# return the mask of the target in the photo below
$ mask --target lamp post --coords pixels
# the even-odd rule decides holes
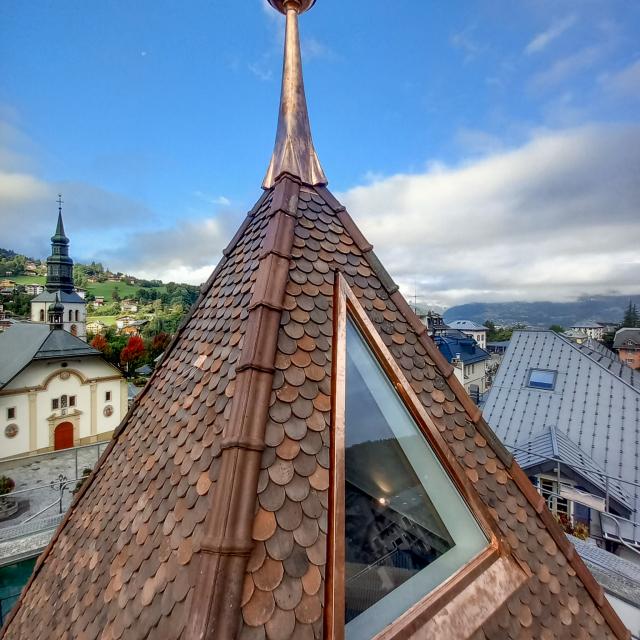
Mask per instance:
[[[53,490],[59,490],[59,513],[62,514],[62,504],[64,491],[67,490],[68,479],[64,474],[59,474],[57,480],[50,483],[50,485]]]

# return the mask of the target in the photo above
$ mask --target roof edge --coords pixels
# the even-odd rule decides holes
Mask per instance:
[[[126,429],[129,419],[147,392],[160,369],[160,365],[173,350],[186,326],[201,302],[213,285],[216,277],[220,272],[228,260],[229,256],[241,238],[240,234],[236,233],[230,242],[217,265],[201,289],[198,297],[176,331],[175,335],[165,350],[144,387],[134,399],[129,409],[114,432],[111,440],[98,460],[91,473],[72,500],[64,517],[56,529],[48,545],[38,557],[35,567],[27,583],[23,588],[17,601],[11,610],[0,630],[0,640],[4,637],[11,621],[20,609],[24,596],[35,579],[55,543],[63,531],[68,521],[82,499],[94,482],[105,461]],[[243,225],[255,215],[273,189],[268,189],[263,192],[257,202],[247,214]]]
[[[263,241],[246,324],[246,329],[237,367],[236,390],[232,399],[228,427],[224,430],[221,446],[219,479],[214,490],[204,525],[203,538],[199,552],[198,571],[186,634],[188,637],[233,638],[237,632],[246,565],[254,543],[252,535],[260,465],[265,444],[265,432],[274,375],[277,344],[295,231],[300,183],[290,179],[278,181],[271,205],[271,215]],[[221,512],[226,514],[224,520],[218,516]]]

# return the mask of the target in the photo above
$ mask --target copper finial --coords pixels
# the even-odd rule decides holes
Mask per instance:
[[[298,14],[307,11],[314,4],[316,0],[269,0],[271,5],[286,16],[286,33],[281,98],[277,132],[273,155],[262,187],[268,189],[272,187],[279,175],[286,172],[298,177],[301,181],[310,185],[326,185],[328,181],[321,166],[313,144],[304,89],[298,27]]]

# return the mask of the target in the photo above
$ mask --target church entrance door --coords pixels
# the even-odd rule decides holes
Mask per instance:
[[[70,422],[63,422],[56,426],[54,433],[54,449],[57,450],[69,448],[73,447],[73,424]]]

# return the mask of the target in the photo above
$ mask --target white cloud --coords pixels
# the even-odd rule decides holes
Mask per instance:
[[[473,35],[476,29],[476,25],[472,25],[459,32],[453,34],[450,39],[451,43],[455,48],[460,50],[465,53],[465,62],[469,62],[480,54],[486,52],[487,46],[478,42]]]
[[[636,261],[640,235],[640,126],[610,127],[602,126],[536,134],[528,143],[510,151],[504,151],[455,167],[433,166],[424,173],[415,175],[394,175],[348,191],[340,196],[385,264],[407,294],[412,295],[416,281],[421,299],[440,305],[479,300],[567,300],[584,293],[637,292],[640,279],[640,264]]]
[[[601,60],[606,52],[607,46],[594,45],[579,50],[573,54],[557,60],[547,69],[534,75],[530,83],[533,89],[538,90],[547,90],[555,87],[568,79],[572,76],[587,69],[593,69],[594,65]]]
[[[576,23],[576,15],[570,15],[560,20],[554,21],[548,29],[536,35],[528,44],[525,49],[525,53],[529,55],[543,51],[552,42],[558,38]]]
[[[640,60],[638,60],[616,73],[606,75],[601,78],[601,82],[606,89],[614,92],[619,95],[640,98]]]

